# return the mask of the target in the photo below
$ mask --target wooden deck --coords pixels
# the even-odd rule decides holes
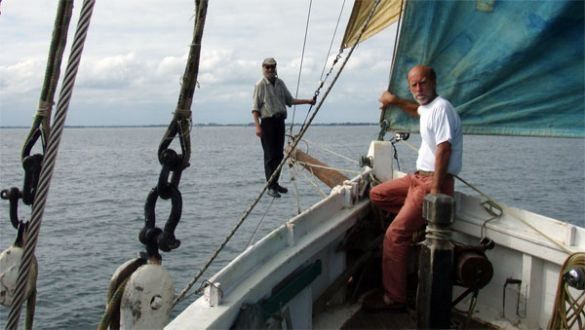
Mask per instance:
[[[360,310],[340,328],[345,330],[354,329],[416,329],[416,315],[410,311],[399,313],[384,312],[370,313]]]
[[[359,311],[350,318],[341,328],[345,330],[356,329],[417,329],[416,311],[411,309],[406,311],[401,313],[382,312],[374,313],[369,313],[362,310]],[[451,329],[497,329],[497,327],[472,319],[467,321],[465,316],[457,312],[452,314]]]

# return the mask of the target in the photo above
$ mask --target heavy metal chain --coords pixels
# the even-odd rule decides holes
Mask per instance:
[[[182,171],[190,166],[191,146],[190,135],[191,123],[191,107],[199,69],[199,61],[201,49],[201,43],[207,9],[207,0],[196,0],[196,7],[197,14],[191,46],[182,82],[178,103],[172,120],[160,143],[157,156],[162,167],[157,184],[149,193],[145,205],[145,225],[140,232],[139,239],[146,247],[146,257],[161,259],[158,249],[167,252],[180,247],[180,241],[175,236],[175,230],[181,218],[182,208],[182,198],[179,187]],[[171,211],[163,230],[156,226],[155,211],[156,203],[159,198],[163,200],[171,200]],[[177,137],[182,150],[180,154],[169,147]]]
[[[180,241],[176,239],[174,232],[180,220],[182,211],[182,197],[179,188],[182,171],[189,166],[190,156],[190,127],[191,115],[190,111],[177,111],[161,141],[158,152],[158,158],[162,167],[157,185],[149,192],[145,205],[145,226],[140,232],[139,236],[140,242],[146,246],[146,250],[148,257],[155,257],[160,258],[158,250],[168,252],[179,247]],[[171,201],[171,211],[163,230],[156,226],[155,211],[156,203],[159,198]],[[178,136],[182,154],[178,154],[175,150],[169,148],[171,142]]]

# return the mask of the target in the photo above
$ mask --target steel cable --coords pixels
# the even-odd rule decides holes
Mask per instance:
[[[297,79],[296,89],[295,94],[295,98],[298,98],[298,94],[301,80],[302,71],[306,44],[310,19],[312,4],[312,0],[309,1],[309,6],[306,23],[303,43],[301,55],[301,59],[299,67],[299,71]],[[294,124],[294,120],[296,112],[296,105],[293,106],[293,111],[292,120],[290,128],[290,134],[292,135],[293,128]]]
[[[17,329],[22,304],[29,274],[40,230],[42,218],[57,154],[77,73],[94,6],[96,0],[85,0],[83,4],[63,83],[55,115],[53,127],[48,142],[46,154],[44,158],[39,180],[38,190],[34,200],[27,238],[24,247],[23,259],[19,271],[14,299],[9,314],[6,329]]]

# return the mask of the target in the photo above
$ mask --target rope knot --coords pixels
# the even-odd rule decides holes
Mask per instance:
[[[52,108],[53,104],[52,102],[40,101],[36,115],[36,116],[41,117],[48,117]]]
[[[174,113],[175,116],[181,118],[191,118],[192,112],[190,109],[183,109],[177,108]]]

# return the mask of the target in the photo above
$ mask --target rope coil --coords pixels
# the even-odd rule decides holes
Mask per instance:
[[[585,270],[585,252],[579,252],[573,254],[566,259],[560,270],[556,296],[553,312],[548,329],[572,329],[575,324],[577,324],[577,329],[585,329],[585,290],[570,290],[564,275],[572,269],[580,268]]]

